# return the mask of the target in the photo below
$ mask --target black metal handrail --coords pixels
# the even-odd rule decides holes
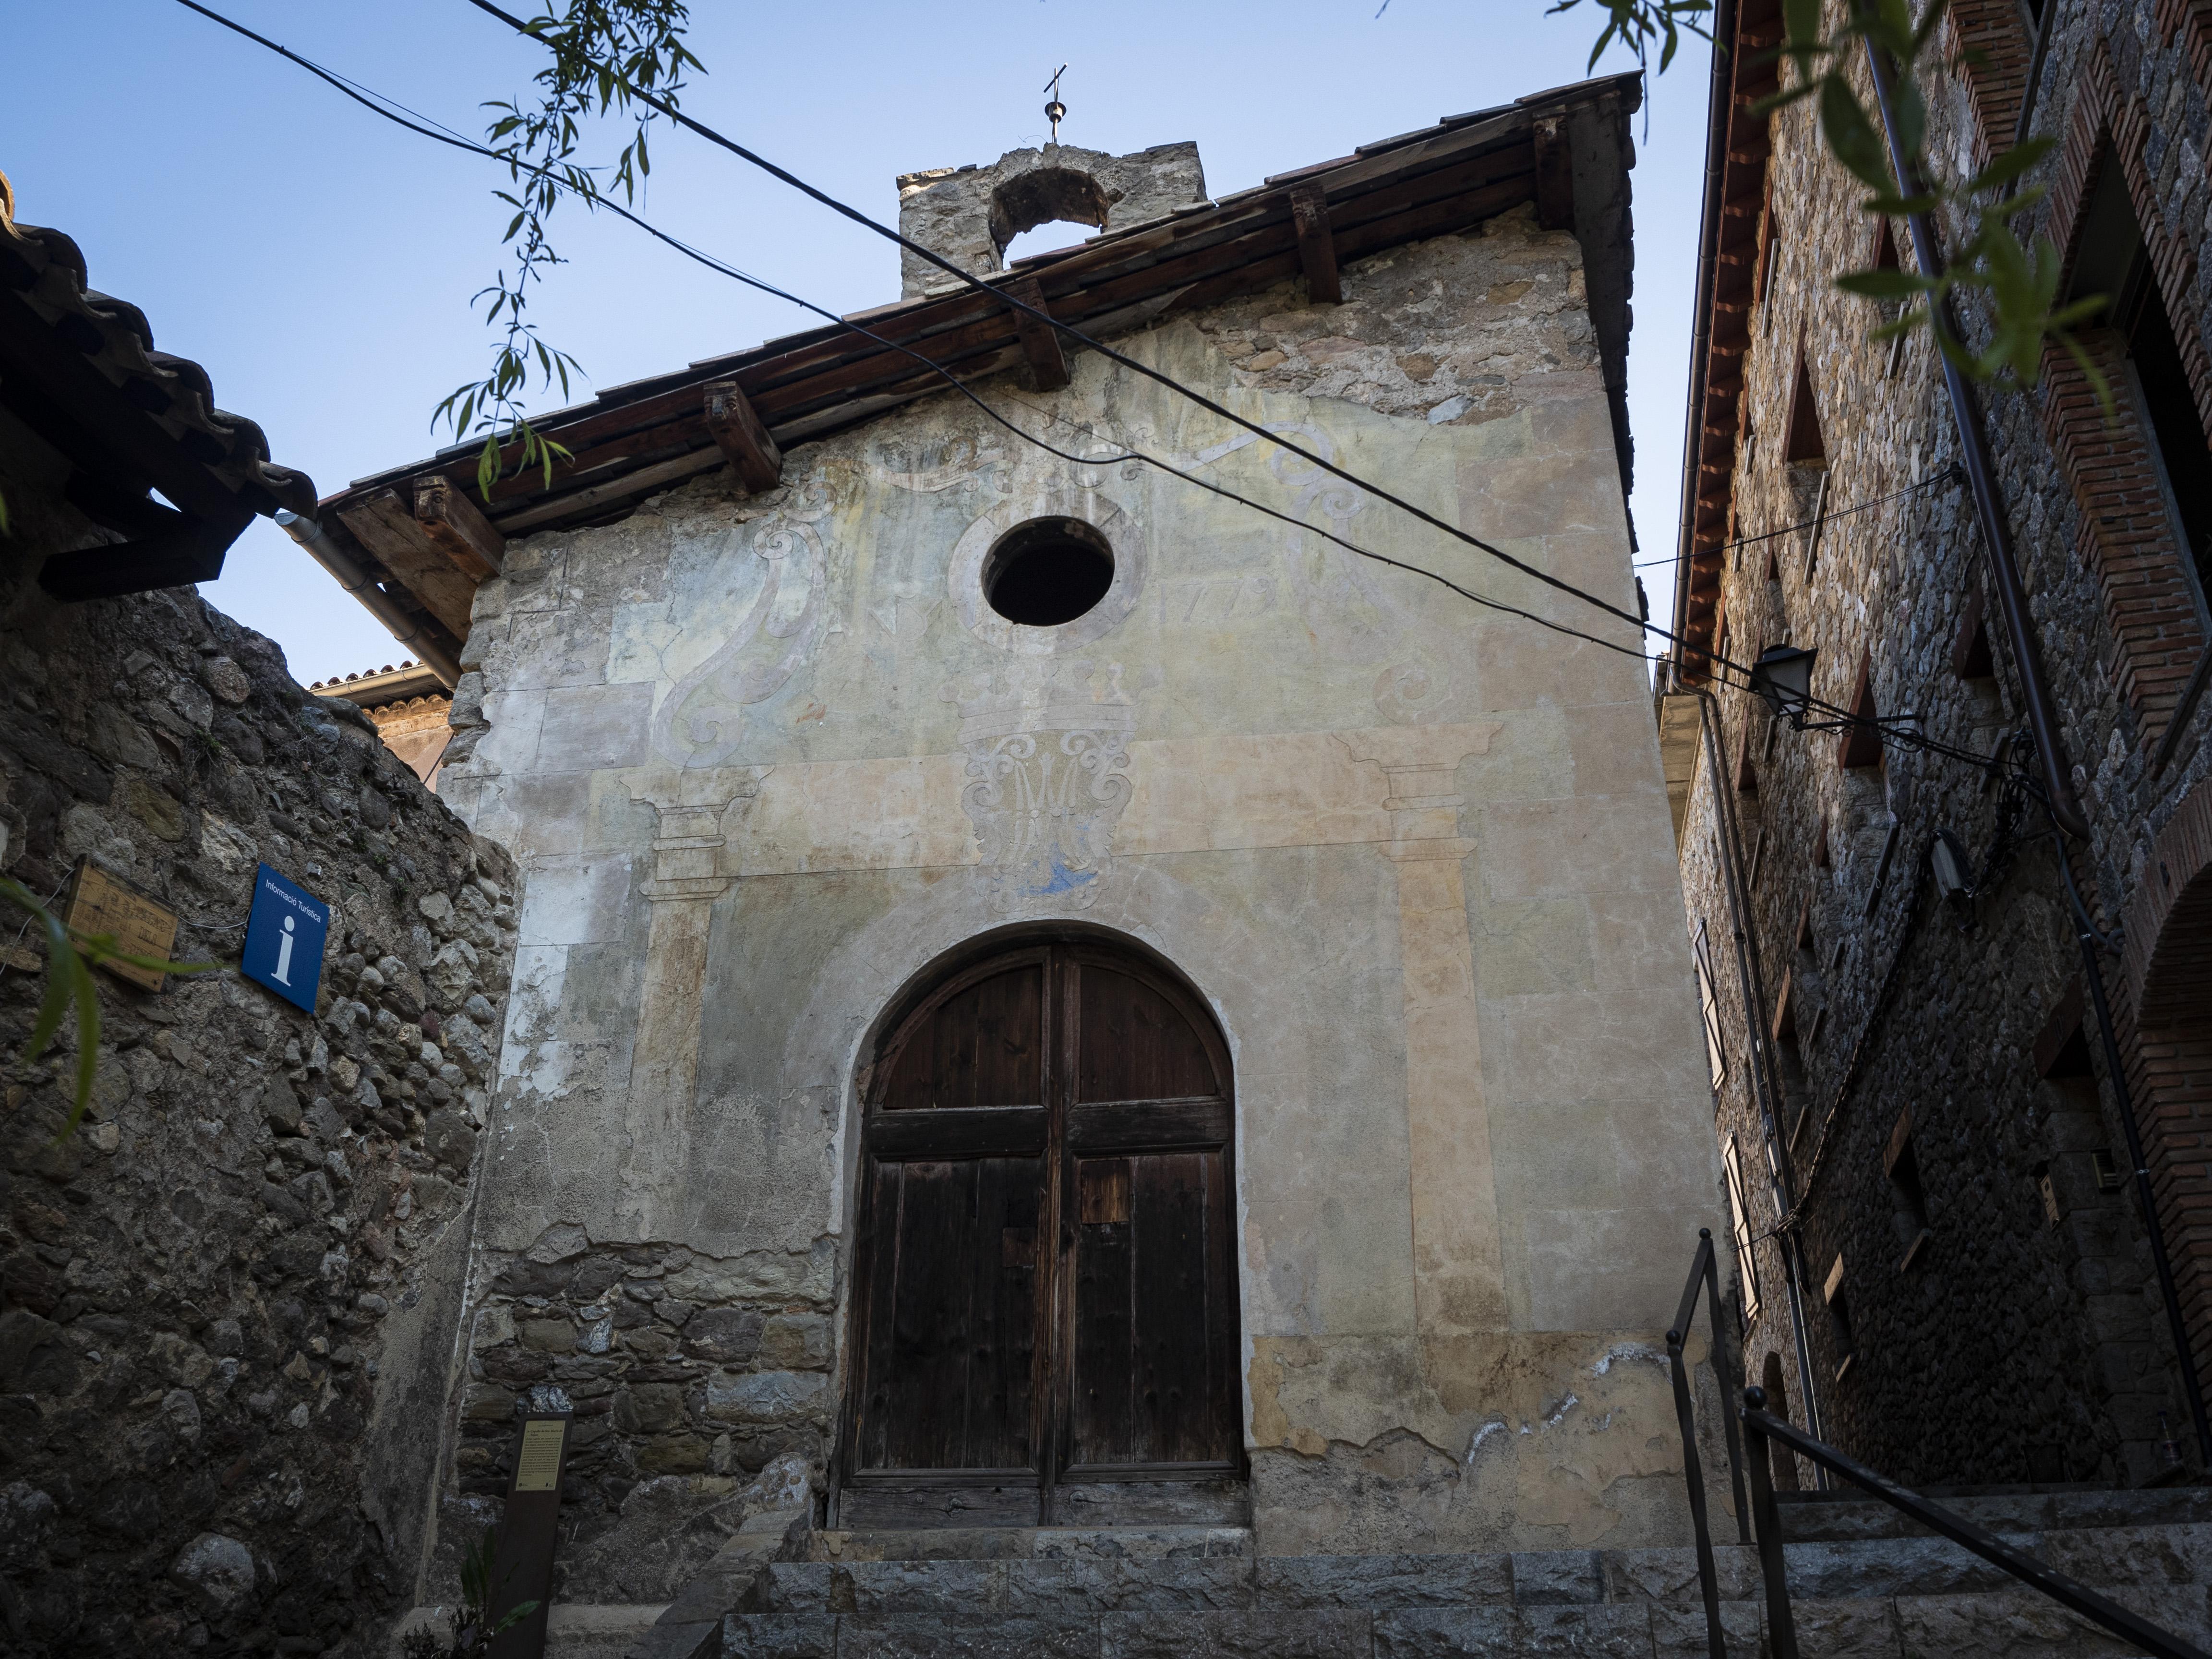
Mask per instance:
[[[1711,1659],[1728,1659],[1722,1632],[1717,1581],[1701,1462],[1697,1448],[1694,1406],[1684,1343],[1694,1322],[1700,1291],[1707,1295],[1711,1333],[1711,1362],[1724,1401],[1733,1397],[1741,1377],[1732,1361],[1725,1302],[1721,1291],[1711,1229],[1699,1229],[1699,1243],[1672,1328],[1666,1334],[1675,1404],[1684,1449],[1684,1468],[1692,1515],[1701,1591],[1706,1613]],[[1750,1543],[1749,1522],[1736,1419],[1733,1412],[1723,1412],[1740,1542]]]
[[[1748,1444],[1752,1498],[1767,1609],[1768,1647],[1773,1659],[1799,1659],[1787,1584],[1784,1540],[1771,1480],[1768,1441],[1775,1441],[1817,1463],[2157,1659],[2212,1659],[2198,1648],[2073,1580],[1951,1511],[1884,1477],[1766,1411],[1763,1389],[1744,1389],[1740,1414]],[[1716,1656],[1720,1655],[1718,1612],[1708,1592],[1708,1618]]]

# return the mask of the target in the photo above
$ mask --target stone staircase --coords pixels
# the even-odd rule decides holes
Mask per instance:
[[[1658,1659],[1707,1653],[1694,1553],[1689,1547],[1355,1557],[1260,1556],[1246,1528],[1164,1528],[793,1534],[775,1552],[806,1559],[764,1559],[763,1540],[734,1541],[629,1651],[630,1659],[1518,1659],[1519,1655]],[[1920,1531],[1880,1503],[1830,1495],[1784,1495],[1789,1571],[1802,1653],[1811,1659],[2001,1659],[2124,1653],[2124,1647],[1962,1549]],[[1950,1496],[1948,1506],[2188,1640],[2212,1647],[2212,1489],[2014,1492]],[[1765,1613],[1754,1550],[1729,1543],[1717,1551],[1730,1655],[1763,1654]]]

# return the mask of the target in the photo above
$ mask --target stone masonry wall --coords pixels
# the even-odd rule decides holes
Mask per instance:
[[[74,1029],[40,1061],[21,1053],[43,985],[36,945],[8,926],[0,1000],[0,1650],[11,1655],[379,1653],[388,1618],[411,1601],[451,1360],[476,1164],[512,958],[514,866],[429,795],[351,705],[313,698],[289,677],[278,648],[181,590],[62,608],[30,580],[39,554],[98,537],[41,487],[58,482],[37,442],[12,423],[0,430],[0,475],[15,531],[0,554],[0,869],[44,896],[86,857],[181,915],[176,957],[221,964],[149,994],[101,973],[102,1048],[91,1115],[62,1140]],[[334,905],[323,988],[314,1015],[278,1000],[235,970],[257,861],[264,859]]]
[[[1778,1048],[1796,1182],[1814,1187],[1805,1228],[1808,1339],[1828,1437],[1906,1481],[2142,1480],[2166,1469],[2166,1438],[2189,1436],[2132,1189],[2100,1187],[2096,1154],[2127,1161],[2093,1026],[2045,1073],[2074,1028],[2051,1024],[2081,966],[2051,841],[2030,838],[1972,908],[1947,912],[1925,891],[1917,927],[1905,926],[1935,828],[1951,828],[1978,861],[1996,836],[1996,796],[1972,767],[1888,747],[1878,766],[1845,767],[1834,736],[1777,731],[1739,690],[1720,692],[1768,1005],[1747,1015],[1730,955],[1710,772],[1700,757],[1681,853],[1691,922],[1707,925],[1731,1057],[1716,1127],[1740,1146],[1756,1233],[1777,1218],[1750,1083],[1749,1027],[1772,1033],[1786,985],[1794,1034]],[[1760,537],[1811,519],[1824,482],[1829,514],[1933,480],[1899,501],[1735,550],[1724,580],[1727,654],[1741,663],[1781,641],[1819,648],[1815,695],[1844,704],[1863,659],[1879,713],[1922,712],[1932,736],[1986,752],[2021,722],[2021,705],[1963,480],[1953,475],[1956,427],[1928,340],[1870,341],[1882,313],[1828,286],[1830,274],[1872,264],[1877,227],[1856,208],[1864,191],[1827,157],[1803,105],[1776,115],[1771,179],[1778,257],[1753,334],[1735,488],[1738,537]],[[2205,773],[2204,714],[2162,776],[2148,775],[2160,721],[2140,720],[2121,693],[2106,602],[2083,551],[2081,514],[2046,434],[2045,387],[1987,392],[1987,427],[2075,784],[2096,833],[2075,865],[2105,926],[2123,914],[2157,830]],[[2191,132],[2207,119],[2179,48],[2160,52],[2148,3],[2059,12],[2035,129],[2063,134],[2088,52],[2112,52],[2127,88]],[[1803,1401],[1777,1245],[1756,1246],[1764,1311],[1751,1336],[1750,1379],[1776,1355],[1798,1421]],[[2009,139],[1981,132],[1965,79],[1932,83],[1929,154],[1954,170]],[[1783,448],[1801,352],[1817,400],[1826,466],[1789,465]],[[1906,1118],[1930,1237],[1913,1251],[1921,1221],[1888,1157]],[[1868,1062],[1814,1166],[1820,1118],[1860,1042]],[[1905,960],[1893,1004],[1874,1020],[1875,992],[1900,950]],[[1825,1293],[1838,1261],[1853,1353]],[[2196,169],[2175,175],[2166,154],[2160,189],[2202,191]],[[2105,976],[2127,1018],[2119,960],[2106,958]]]
[[[473,1313],[453,1494],[447,1500],[441,1545],[467,1540],[496,1516],[512,1473],[517,1407],[533,1400],[565,1400],[574,1412],[562,1495],[563,1545],[556,1563],[556,1595],[568,1600],[571,1583],[593,1599],[651,1604],[672,1599],[750,1514],[791,1508],[821,1484],[831,1425],[832,1270],[826,1248],[797,1267],[779,1254],[720,1259],[669,1244],[593,1248],[580,1226],[556,1225],[525,1253],[480,1259],[476,1272],[489,1283]]]

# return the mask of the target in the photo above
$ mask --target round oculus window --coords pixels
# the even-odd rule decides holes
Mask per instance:
[[[984,595],[993,611],[1013,623],[1038,628],[1055,627],[1076,620],[1097,607],[1112,586],[1115,566],[1111,545],[1098,530],[1078,518],[1054,517],[1030,520],[1005,533],[992,548],[982,563],[981,581]]]

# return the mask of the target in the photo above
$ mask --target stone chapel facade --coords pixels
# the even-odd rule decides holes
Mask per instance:
[[[457,1522],[502,1493],[517,1401],[556,1388],[578,1415],[565,1504],[564,1599],[665,1601],[719,1539],[703,1521],[766,1482],[811,1486],[814,1526],[1229,1524],[1276,1555],[1673,1543],[1686,1520],[1661,1333],[1698,1237],[1723,1212],[1660,760],[1634,629],[1536,585],[1098,355],[1074,351],[910,260],[906,298],[854,320],[955,367],[993,413],[1074,458],[1048,455],[901,356],[833,327],[617,390],[549,423],[578,456],[569,477],[509,480],[483,512],[464,495],[465,455],[384,474],[325,502],[313,529],[386,581],[461,665],[441,795],[524,870],[515,981],[483,1184],[442,1502]],[[1062,148],[902,180],[902,221],[917,235],[1190,386],[1621,606],[1633,604],[1622,387],[1628,323],[1631,78],[1594,82],[1468,116],[1212,201],[1190,145],[1116,159]],[[1356,557],[1317,529],[1628,647],[1611,653]],[[1006,238],[1051,217],[1091,219],[1103,234],[997,275]],[[1135,447],[1290,515],[1271,520],[1127,455]]]

